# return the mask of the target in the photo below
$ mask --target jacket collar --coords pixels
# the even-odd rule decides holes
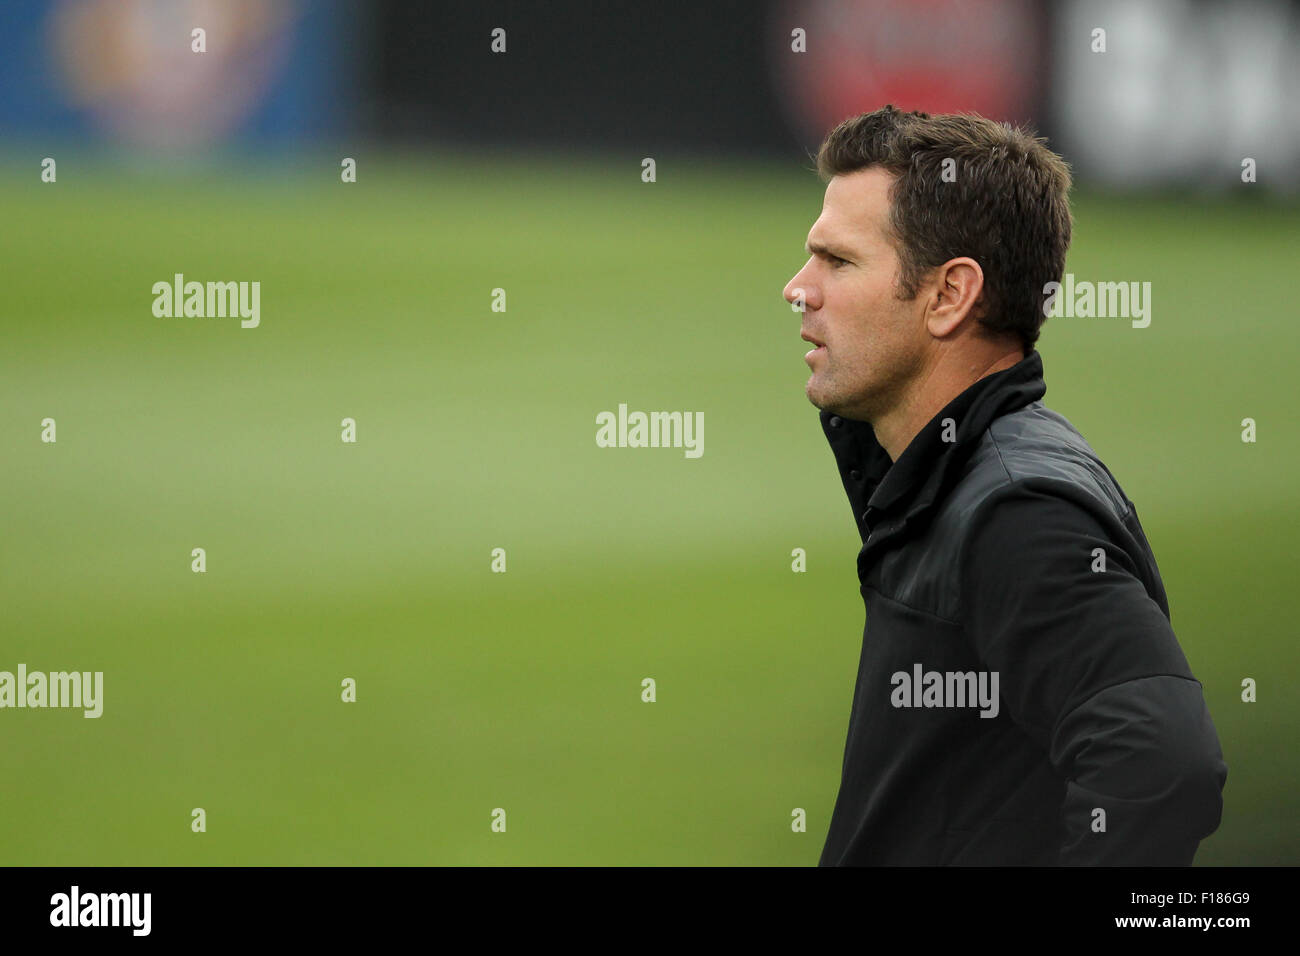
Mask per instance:
[[[820,415],[823,429],[835,455],[864,540],[879,526],[883,536],[889,536],[931,511],[958,480],[964,464],[994,419],[1042,398],[1046,392],[1041,355],[1032,347],[1018,364],[978,380],[952,400],[921,429],[895,463],[890,460],[869,423],[844,419],[823,410]],[[952,419],[951,441],[944,441],[945,419]]]

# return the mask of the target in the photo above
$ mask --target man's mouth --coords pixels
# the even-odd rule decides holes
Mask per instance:
[[[816,347],[805,354],[805,361],[820,353],[824,353],[826,348],[825,344],[805,332],[800,335],[802,339],[814,345]]]

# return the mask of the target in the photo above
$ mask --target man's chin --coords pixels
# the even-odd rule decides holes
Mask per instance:
[[[832,405],[834,401],[818,388],[811,377],[805,387],[805,394],[811,404],[824,411],[829,411],[835,414],[836,410]]]
[[[816,383],[813,375],[805,385],[805,394],[811,404],[822,411],[848,419],[866,421],[871,420],[859,403],[848,402],[844,400],[844,396],[829,394]]]

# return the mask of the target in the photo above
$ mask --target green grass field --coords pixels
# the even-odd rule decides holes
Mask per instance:
[[[339,183],[337,156],[184,177],[60,159],[58,184],[41,185],[34,162],[0,168],[5,286],[0,308],[0,486],[5,500],[0,569],[0,669],[104,671],[104,716],[90,721],[74,710],[0,710],[5,784],[0,790],[0,863],[29,865],[476,864],[815,864],[835,797],[862,625],[852,520],[814,409],[805,398],[799,319],[780,298],[821,202],[822,185],[803,170],[659,161],[659,182],[641,183],[639,161],[362,157],[356,185]],[[1082,197],[1069,269],[1082,279],[1152,281],[1153,318],[1146,330],[1121,319],[1051,319],[1042,336],[1048,404],[1075,422],[1137,505],[1164,576],[1177,634],[1204,687],[1229,766],[1223,825],[1197,855],[1201,864],[1296,864],[1297,593],[1293,549],[1300,531],[1296,377],[1300,332],[1281,277],[1294,272],[1300,223],[1296,208],[1227,201]],[[241,330],[237,319],[154,318],[151,286],[179,271],[193,279],[261,281],[261,327]],[[596,448],[595,415],[622,403],[633,409],[704,411],[706,451]],[[808,550],[808,573],[791,573],[792,548]],[[1258,703],[1240,702],[1242,678],[1258,681]],[[1241,419],[1258,421],[1258,443],[1241,442]],[[43,418],[57,419],[57,444],[40,442]],[[490,572],[494,547],[507,549],[508,573]],[[357,420],[357,444],[340,441],[342,418]],[[342,678],[357,680],[357,703],[340,702]],[[658,701],[641,703],[642,678],[656,678]],[[190,571],[194,547],[207,549],[207,573]],[[206,809],[207,833],[190,832],[194,807]],[[807,810],[808,832],[791,832],[793,808]],[[490,311],[493,288],[507,290],[507,312]],[[507,810],[507,832],[490,829],[496,807]]]

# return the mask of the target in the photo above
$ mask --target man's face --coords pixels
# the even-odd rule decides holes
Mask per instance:
[[[812,257],[787,285],[783,296],[793,304],[802,288],[805,305],[801,334],[818,346],[804,357],[812,372],[804,391],[815,406],[852,419],[870,421],[897,406],[921,367],[925,343],[924,296],[906,302],[895,295],[899,261],[888,233],[890,205],[888,191],[895,177],[880,168],[871,168],[833,177],[827,186],[822,213],[808,233],[807,248]]]

